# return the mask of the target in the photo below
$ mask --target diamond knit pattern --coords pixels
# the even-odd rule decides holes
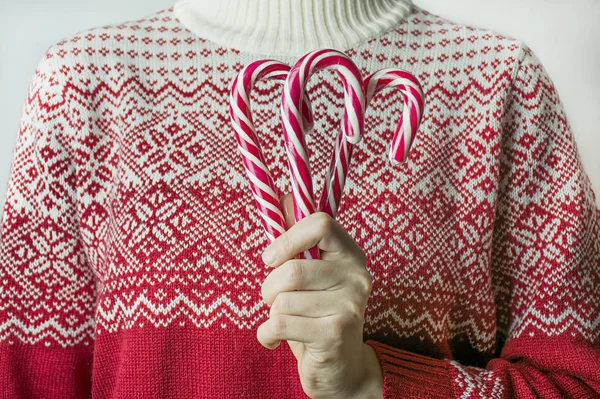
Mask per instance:
[[[173,15],[170,7],[136,20],[81,31],[49,47],[31,80],[18,134],[0,232],[0,397],[191,398],[304,398],[294,358],[286,344],[272,352],[258,345],[255,329],[268,318],[269,308],[261,299],[260,286],[270,271],[259,258],[267,243],[237,149],[228,114],[229,87],[239,70],[259,56],[220,46],[192,34]],[[400,94],[390,89],[375,97],[367,113],[365,137],[355,150],[337,220],[366,252],[374,286],[365,315],[364,339],[377,350],[384,375],[384,397],[598,397],[600,390],[600,213],[556,88],[535,54],[525,43],[490,31],[459,25],[417,7],[397,28],[347,51],[364,75],[387,66],[411,71],[425,90],[426,110],[407,163],[392,168],[386,155],[402,106]],[[307,87],[317,123],[308,140],[316,193],[320,192],[344,105],[342,85],[333,71],[320,71]],[[279,112],[281,84],[261,81],[251,95],[256,126],[280,196],[290,191]],[[293,65],[294,57],[277,59]]]

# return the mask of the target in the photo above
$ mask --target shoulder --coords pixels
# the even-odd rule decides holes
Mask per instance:
[[[415,57],[415,63],[426,61],[433,64],[438,68],[450,70],[454,68],[462,69],[483,68],[488,71],[493,71],[509,74],[514,78],[522,64],[530,64],[533,68],[539,61],[529,46],[518,38],[489,29],[455,22],[413,4],[413,12],[401,25],[386,34],[384,40],[402,48],[407,53]]]
[[[419,7],[414,6],[413,12],[400,33],[410,38],[410,46],[415,48],[423,46],[431,50],[428,54],[434,54],[437,58],[436,67],[455,76],[463,72],[479,81],[501,82],[504,88],[502,93],[513,108],[531,113],[533,111],[542,112],[544,108],[563,113],[559,95],[551,78],[534,49],[521,39],[485,28],[456,23],[448,19],[436,15]]]
[[[93,110],[118,103],[118,97],[135,85],[143,85],[143,77],[149,74],[149,68],[160,69],[157,60],[161,60],[161,53],[168,51],[172,52],[176,42],[183,33],[183,28],[172,18],[172,9],[163,9],[151,13],[138,19],[118,22],[89,28],[69,35],[60,39],[48,47],[41,56],[37,64],[29,85],[23,118],[27,121],[33,118],[40,118],[36,123],[41,124],[43,119],[64,120],[63,126],[85,126]]]
[[[74,80],[80,83],[86,84],[107,80],[115,80],[127,72],[137,74],[140,68],[172,57],[177,45],[186,39],[185,28],[175,19],[172,7],[156,11],[137,19],[122,21],[90,28],[76,32],[59,40],[47,48],[38,64],[36,73],[55,74],[61,80]]]
[[[498,53],[503,52],[507,55],[518,56],[522,52],[525,45],[522,41],[515,37],[497,32],[487,28],[458,23],[446,18],[437,15],[417,6],[413,6],[413,12],[407,22],[409,28],[416,28],[416,33],[423,35],[424,40],[431,38],[427,41],[435,41],[439,46],[449,48],[457,51],[472,50],[479,49],[482,54],[493,52]]]

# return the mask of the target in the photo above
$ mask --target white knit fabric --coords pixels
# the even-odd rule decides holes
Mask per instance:
[[[393,28],[412,11],[412,0],[217,0],[177,0],[174,5],[174,13],[183,25],[199,36],[219,44],[252,53],[262,54],[299,56],[309,51],[324,47],[342,50],[350,48],[370,38],[376,37]]]

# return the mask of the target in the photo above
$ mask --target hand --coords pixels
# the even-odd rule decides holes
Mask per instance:
[[[366,257],[363,251],[340,225],[326,213],[318,212],[294,224],[292,198],[288,193],[281,200],[289,230],[273,242],[263,254],[263,259],[267,265],[275,268],[264,281],[261,291],[264,300],[270,307],[270,318],[258,328],[257,337],[262,345],[270,349],[276,349],[282,340],[286,340],[298,362],[298,370],[304,391],[311,399],[324,398],[382,398],[383,386],[383,377],[377,356],[372,348],[363,342],[364,313],[372,286],[372,279],[366,267]],[[321,260],[294,260],[296,255],[316,245],[320,248]],[[272,249],[274,254],[272,261],[265,256]]]

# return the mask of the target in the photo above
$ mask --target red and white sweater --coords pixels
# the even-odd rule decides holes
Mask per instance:
[[[401,11],[374,28],[368,17],[381,18],[364,9],[354,37],[324,29],[309,42],[264,30],[237,29],[236,47],[223,44],[228,37],[192,12],[193,0],[187,0],[136,20],[82,31],[49,47],[35,72],[24,105],[1,227],[0,254],[0,398],[304,398],[295,360],[286,344],[271,352],[256,340],[256,328],[268,318],[269,308],[261,299],[260,286],[270,271],[259,258],[267,242],[246,178],[228,116],[228,89],[234,77],[245,64],[268,55],[290,64],[310,46],[336,46],[350,55],[365,74],[384,67],[397,67],[414,73],[423,85],[427,106],[407,163],[393,168],[387,162],[387,149],[402,106],[397,91],[376,96],[366,116],[366,135],[355,151],[337,219],[366,252],[374,286],[365,316],[364,340],[376,349],[384,375],[384,397],[464,398],[563,397],[591,398],[600,396],[600,214],[556,89],[536,55],[522,42],[490,31],[456,24],[415,6],[401,10],[408,0],[387,1]],[[317,125],[308,140],[317,189],[322,185],[343,103],[342,87],[335,74],[326,70],[310,81],[309,92]],[[261,81],[252,95],[255,119],[280,196],[290,191],[279,116],[280,84]],[[223,29],[236,29],[232,17]]]

